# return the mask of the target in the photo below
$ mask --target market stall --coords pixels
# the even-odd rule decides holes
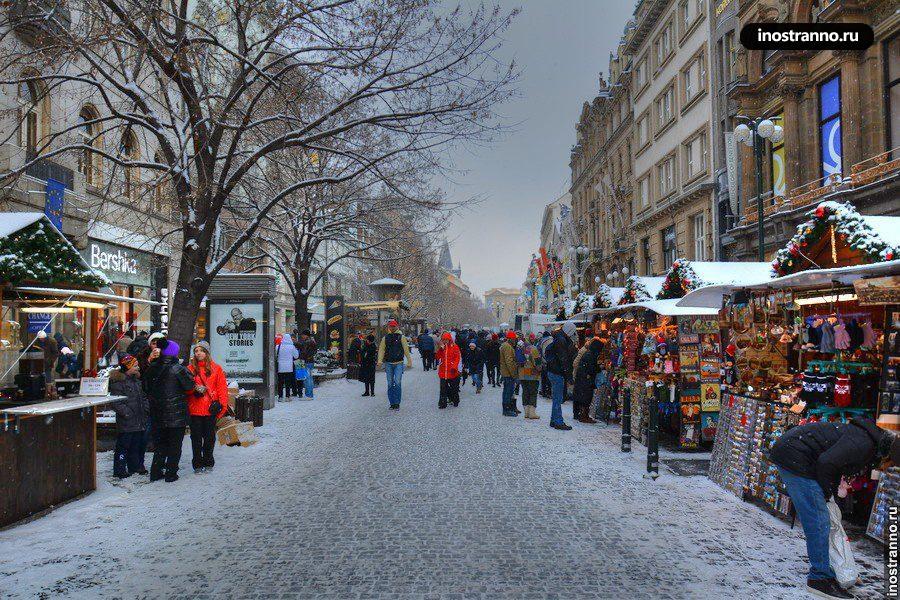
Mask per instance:
[[[900,336],[900,310],[898,292],[900,261],[893,260],[900,245],[900,218],[860,216],[851,206],[828,202],[817,207],[773,262],[776,279],[702,288],[686,295],[679,303],[684,308],[719,305],[727,331],[723,364],[723,400],[709,477],[737,495],[786,516],[791,508],[775,468],[766,458],[773,443],[790,426],[814,420],[847,421],[855,417],[877,418],[882,427],[894,428],[900,421],[900,386],[894,364],[900,366],[900,348],[894,345]],[[874,515],[869,514],[878,484],[865,472],[844,481],[842,506],[845,516],[862,523],[869,519],[871,531],[879,532],[878,501]],[[881,477],[882,499],[897,488],[894,471]]]
[[[85,359],[94,340],[89,323],[96,320],[95,312],[104,309],[115,296],[96,291],[109,280],[91,269],[80,254],[43,213],[6,213],[0,230],[0,370],[0,476],[5,492],[0,495],[0,527],[39,513],[55,505],[96,489],[96,406],[118,400],[102,390],[98,393],[82,393],[66,398],[57,398],[57,389],[46,377],[54,377],[58,357],[66,356],[61,340],[76,347],[78,372],[93,367]]]

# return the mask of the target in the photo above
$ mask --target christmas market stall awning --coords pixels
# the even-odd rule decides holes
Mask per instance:
[[[684,259],[677,259],[666,274],[660,291],[656,298],[664,300],[682,298],[688,293],[696,289],[706,286],[735,284],[745,282],[753,282],[771,278],[773,274],[771,264],[767,262],[725,262],[691,261]]]
[[[723,296],[740,289],[753,290],[765,290],[770,289],[774,291],[789,289],[796,291],[804,291],[852,285],[856,280],[874,277],[880,277],[900,274],[900,259],[880,263],[825,269],[817,269],[799,272],[781,277],[753,282],[749,281],[740,284],[720,285],[704,287],[691,292],[676,302],[681,307],[700,307],[721,308]]]
[[[92,269],[77,250],[43,213],[33,212],[4,213],[0,225],[0,284],[41,284],[51,286],[73,286],[96,289],[111,283],[106,276]]]
[[[660,315],[667,316],[693,316],[714,315],[718,313],[718,308],[692,307],[689,308],[680,306],[678,299],[665,299],[663,300],[647,300],[626,304],[604,309],[596,309],[588,312],[587,315],[592,315],[596,314],[605,315],[613,315],[622,314],[629,311],[640,310],[649,310]]]

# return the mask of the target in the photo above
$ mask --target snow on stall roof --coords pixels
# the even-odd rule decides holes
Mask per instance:
[[[44,218],[44,213],[36,212],[12,212],[10,213],[3,213],[3,217],[0,221],[0,238],[4,238]]]
[[[610,287],[609,290],[611,303],[614,305],[618,304],[625,292],[625,287]]]
[[[371,286],[396,285],[405,285],[404,282],[398,280],[393,278],[383,278],[378,280],[374,281],[369,284]]]
[[[702,286],[761,281],[772,278],[772,262],[700,262],[688,261],[689,265],[701,282]]]
[[[884,216],[864,216],[862,218],[867,225],[887,244],[895,248],[900,248],[900,217]]]
[[[655,298],[661,292],[665,277],[637,276],[636,279],[643,284],[651,298]]]
[[[600,314],[621,313],[636,309],[648,309],[660,315],[669,316],[686,316],[713,315],[718,313],[718,309],[702,307],[684,307],[678,305],[679,299],[672,299],[658,300],[654,299],[616,306],[606,309],[596,309],[588,312],[587,315]]]

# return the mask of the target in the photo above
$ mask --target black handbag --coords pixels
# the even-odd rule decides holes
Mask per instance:
[[[221,403],[217,400],[213,400],[209,407],[209,411],[210,415],[215,417],[221,412],[222,408]]]

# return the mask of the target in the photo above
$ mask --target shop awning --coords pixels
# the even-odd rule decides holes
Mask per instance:
[[[25,293],[41,294],[51,296],[78,299],[82,299],[97,300],[115,302],[124,302],[157,306],[162,306],[164,303],[138,298],[134,298],[108,293],[86,291],[57,288],[51,288],[24,286],[18,286],[11,288],[15,291]]]
[[[402,309],[405,310],[409,310],[408,306],[402,301],[378,301],[374,302],[346,303],[347,307],[365,311],[384,310],[392,310],[397,311]]]
[[[664,316],[695,316],[714,315],[718,313],[719,307],[712,308],[704,307],[687,307],[679,305],[680,299],[667,299],[665,300],[649,300],[632,303],[604,309],[595,309],[584,314],[587,315],[600,314],[609,314],[625,312],[629,310],[643,309],[648,310]]]
[[[900,259],[878,263],[836,268],[803,271],[773,279],[741,284],[706,286],[693,291],[677,301],[679,307],[705,307],[719,309],[722,304],[722,297],[738,289],[755,290],[779,290],[788,289],[799,290],[822,289],[834,286],[849,286],[855,281],[862,278],[887,276],[900,274]]]

